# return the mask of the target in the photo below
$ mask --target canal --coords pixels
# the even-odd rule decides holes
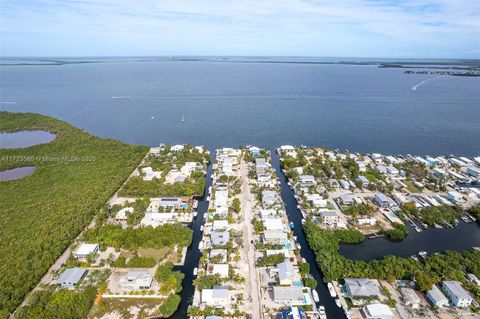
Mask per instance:
[[[339,252],[347,258],[355,260],[369,261],[381,258],[388,255],[394,255],[400,257],[406,257],[417,254],[420,251],[425,251],[429,254],[451,250],[461,251],[470,249],[476,246],[480,246],[480,228],[477,223],[466,223],[460,220],[459,224],[454,229],[448,228],[440,229],[430,228],[417,233],[409,224],[409,234],[402,242],[393,242],[383,238],[369,240],[368,238],[360,244],[350,245],[342,245]]]
[[[202,233],[199,228],[204,224],[204,214],[207,212],[209,203],[206,200],[206,193],[204,196],[198,199],[197,216],[194,220],[191,226],[193,233],[192,243],[187,252],[185,262],[183,266],[174,267],[178,270],[185,274],[185,275],[182,285],[183,288],[180,294],[181,301],[177,310],[170,318],[179,319],[184,319],[188,317],[187,313],[188,308],[192,303],[195,290],[193,283],[194,278],[193,273],[194,268],[198,265],[200,258],[202,254],[198,248],[199,243],[202,239]],[[212,165],[215,160],[215,151],[211,151],[211,162],[207,168],[206,183],[206,192],[211,185]]]
[[[297,207],[297,202],[294,196],[293,190],[288,186],[287,181],[280,167],[280,162],[275,150],[271,150],[272,158],[272,166],[276,171],[281,184],[281,197],[284,203],[289,221],[294,223],[294,234],[297,238],[297,240],[301,247],[301,255],[310,265],[310,273],[317,281],[317,285],[316,289],[320,298],[320,302],[325,308],[328,318],[334,318],[336,319],[345,318],[343,310],[335,305],[334,299],[330,295],[327,287],[323,280],[322,274],[317,265],[315,255],[309,247],[302,229],[302,215],[300,211]]]

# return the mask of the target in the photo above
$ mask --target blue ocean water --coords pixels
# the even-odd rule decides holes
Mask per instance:
[[[313,64],[289,63],[256,63],[246,59],[242,62],[188,61],[137,61],[107,59],[90,63],[47,65],[1,65],[1,110],[37,112],[57,117],[99,136],[115,138],[131,143],[154,145],[161,143],[185,143],[206,145],[210,148],[253,144],[270,149],[283,144],[304,145],[316,145],[362,152],[403,153],[437,155],[441,154],[476,155],[480,154],[480,78],[460,77],[438,77],[404,74],[405,68],[379,68],[373,65]]]

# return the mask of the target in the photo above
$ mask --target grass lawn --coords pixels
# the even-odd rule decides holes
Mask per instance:
[[[152,248],[146,248],[140,247],[138,250],[139,255],[143,257],[152,257],[156,259],[158,263],[159,262],[168,256],[170,252],[170,248],[168,247],[163,247],[158,249]]]
[[[35,165],[37,168],[34,174],[19,180],[0,182],[0,311],[0,318],[6,317],[22,300],[27,292],[33,288],[61,253],[71,244],[73,240],[107,201],[139,163],[148,151],[148,147],[128,145],[114,140],[95,137],[62,121],[46,116],[30,113],[18,113],[0,112],[0,131],[37,130],[46,130],[57,135],[56,139],[49,143],[21,149],[0,149],[1,158],[6,160],[0,161],[0,170],[21,166]],[[35,157],[20,161],[8,159],[15,156]]]
[[[415,187],[411,181],[406,180],[404,181],[403,181],[405,185],[407,185],[408,190],[413,193],[418,193],[422,191],[419,188]]]

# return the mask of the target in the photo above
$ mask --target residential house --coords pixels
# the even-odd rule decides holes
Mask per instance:
[[[294,275],[294,269],[292,264],[288,261],[284,261],[276,266],[278,270],[278,274],[279,284],[283,286],[289,286],[293,285]]]
[[[367,305],[363,308],[363,312],[365,316],[365,318],[370,319],[390,319],[394,318],[393,312],[390,309],[387,305],[378,303],[374,303],[376,304],[371,304]]]
[[[369,185],[369,181],[365,176],[361,175],[359,176],[358,176],[357,180],[363,188],[364,187],[365,187]]]
[[[324,211],[320,213],[320,217],[322,218],[324,224],[331,225],[335,225],[339,223],[340,221],[340,216],[334,211]]]
[[[428,299],[433,306],[438,307],[444,307],[449,305],[448,299],[445,296],[438,287],[439,286],[433,285],[431,290],[429,290],[426,294],[427,299]]]
[[[92,255],[96,255],[96,252],[97,254],[99,248],[99,244],[95,244],[81,243],[79,247],[75,250],[73,254],[76,259],[80,261],[85,261],[87,260],[87,256]]]
[[[396,205],[395,201],[394,201],[389,197],[382,193],[378,192],[375,194],[374,200],[377,205],[384,208],[388,208],[395,207]]]
[[[346,291],[346,295],[348,298],[371,297],[380,297],[381,295],[379,287],[376,281],[366,278],[346,278],[345,281]]]
[[[226,306],[229,304],[230,300],[229,292],[227,287],[219,286],[215,286],[211,288],[213,289],[203,289],[201,292],[201,302],[204,304],[212,306]]]
[[[472,296],[463,288],[459,282],[455,281],[442,281],[442,287],[446,295],[454,306],[464,308],[469,307],[473,300]]]
[[[287,287],[279,286],[275,286],[272,288],[273,294],[273,300],[276,302],[295,305],[303,304],[304,298],[303,287],[293,286]]]
[[[133,214],[134,210],[134,208],[132,207],[126,207],[121,209],[116,213],[115,218],[115,220],[120,221],[125,221],[128,219],[128,215]]]
[[[83,268],[75,267],[74,268],[70,268],[65,270],[59,277],[57,281],[58,284],[60,284],[61,288],[68,289],[74,289],[80,282],[84,277],[87,272],[87,270]]]
[[[280,231],[269,231],[267,230],[263,232],[263,243],[268,244],[277,244],[284,245],[289,242],[288,236],[286,232]]]
[[[463,197],[461,193],[454,191],[449,191],[447,194],[447,199],[453,202],[454,203],[458,203],[463,201]]]
[[[229,265],[227,264],[211,264],[207,265],[207,275],[215,275],[217,274],[224,278],[228,277],[229,273]]]
[[[411,288],[402,287],[400,290],[402,297],[402,299],[405,304],[405,305],[409,306],[413,309],[418,309],[420,306],[420,299],[415,291]]]
[[[143,269],[134,269],[128,271],[126,275],[120,279],[121,286],[125,289],[136,290],[143,290],[150,289],[153,280],[151,274],[147,270]]]
[[[264,190],[263,192],[262,190],[262,204],[265,206],[269,206],[275,203],[276,199],[276,193],[273,191],[268,190]]]
[[[211,242],[213,246],[221,246],[226,245],[228,244],[230,239],[230,235],[228,231],[224,231],[222,232],[212,232],[211,237]]]

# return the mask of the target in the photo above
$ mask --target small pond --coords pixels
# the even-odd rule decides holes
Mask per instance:
[[[19,131],[17,132],[4,132],[0,133],[0,148],[24,148],[40,144],[48,143],[52,141],[56,138],[56,135],[46,131]]]
[[[16,180],[30,175],[33,174],[37,167],[33,166],[27,166],[25,167],[21,167],[0,171],[0,182],[5,181]]]

